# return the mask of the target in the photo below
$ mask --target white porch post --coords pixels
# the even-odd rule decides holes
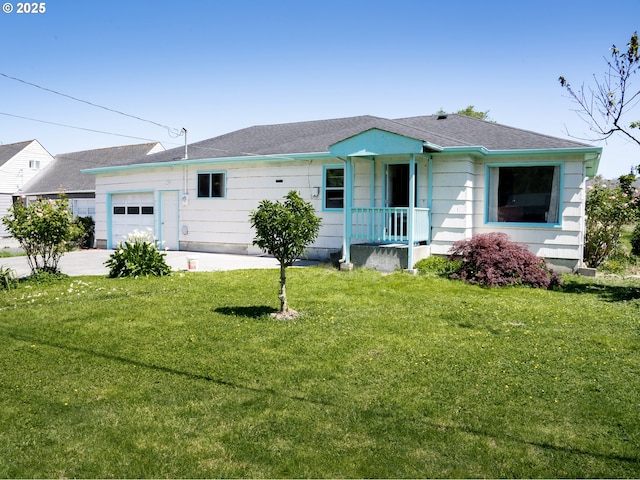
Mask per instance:
[[[409,195],[408,227],[407,236],[408,234],[408,263],[407,267],[410,271],[413,268],[414,232],[415,209],[416,177],[416,163],[415,154],[410,154]]]
[[[352,231],[352,217],[351,212],[353,204],[353,168],[352,157],[346,157],[344,177],[344,223],[343,256],[345,265],[350,265],[350,250]]]

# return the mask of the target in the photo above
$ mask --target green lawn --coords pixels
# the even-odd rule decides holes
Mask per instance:
[[[289,269],[288,293],[291,307],[303,313],[299,320],[282,322],[268,316],[277,306],[278,274],[276,270],[178,274],[172,277],[144,279],[71,278],[51,285],[21,284],[18,290],[0,292],[0,477],[317,477],[640,477],[640,280],[608,285],[570,278],[563,293],[519,288],[485,289],[443,279],[366,271],[342,272],[321,268]]]

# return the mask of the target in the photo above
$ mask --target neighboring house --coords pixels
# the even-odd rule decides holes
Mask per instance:
[[[53,158],[36,139],[22,142],[4,145],[0,145],[0,219],[5,216],[13,202],[13,197],[22,194],[25,184],[36,176],[49,164],[53,161]],[[9,236],[4,226],[0,221],[0,237]]]
[[[132,158],[137,158],[166,150],[159,142],[114,147],[74,152],[56,155],[54,159],[43,172],[25,185],[21,194],[30,201],[40,198],[57,198],[62,192],[68,199],[75,216],[88,216],[95,217],[95,176],[80,173],[83,169],[118,165]]]
[[[319,236],[308,252],[310,258],[324,259],[339,251],[346,266],[353,263],[383,270],[412,267],[417,260],[432,254],[447,255],[453,243],[479,233],[504,232],[515,241],[528,243],[530,250],[558,268],[571,270],[581,265],[584,235],[585,179],[596,174],[602,148],[453,114],[415,117],[393,120],[369,116],[250,127],[187,146],[186,152],[178,148],[111,166],[85,170],[96,177],[96,246],[114,249],[127,233],[148,228],[170,249],[251,254],[258,253],[248,218],[262,199],[281,199],[289,190],[298,190],[323,219]]]

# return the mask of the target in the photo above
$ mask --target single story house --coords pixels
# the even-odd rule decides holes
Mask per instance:
[[[186,146],[113,165],[84,170],[96,177],[96,247],[113,248],[131,231],[149,229],[169,249],[247,254],[258,254],[248,217],[262,199],[281,199],[289,190],[296,190],[313,205],[323,221],[318,239],[308,250],[309,258],[326,259],[338,251],[345,266],[355,264],[380,269],[411,268],[419,259],[433,254],[446,255],[454,242],[484,232],[505,232],[514,241],[527,243],[531,251],[558,268],[572,270],[581,266],[585,228],[585,179],[596,174],[601,153],[601,148],[455,114],[392,119],[367,116],[250,127]]]
[[[48,165],[54,160],[51,155],[36,139],[12,144],[0,145],[0,219],[6,215],[13,202],[13,197],[21,195],[26,184],[35,177]],[[0,223],[0,237],[9,235],[1,221]]]
[[[21,194],[28,202],[41,198],[56,198],[62,193],[68,198],[74,215],[83,217],[90,216],[95,219],[95,176],[80,173],[83,169],[118,165],[129,159],[141,157],[166,150],[161,143],[155,142],[142,144],[121,146],[66,153],[56,155],[46,168],[23,187]]]

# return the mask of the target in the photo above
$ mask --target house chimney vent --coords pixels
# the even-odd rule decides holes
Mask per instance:
[[[439,116],[438,114],[437,120],[442,120],[447,119],[448,115],[446,114],[440,114]]]

